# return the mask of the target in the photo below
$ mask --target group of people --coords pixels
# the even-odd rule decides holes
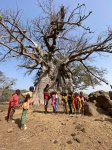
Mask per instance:
[[[8,112],[6,117],[7,121],[12,120],[10,121],[14,122],[13,116],[15,112],[15,107],[16,109],[19,105],[19,97],[20,93],[24,98],[24,101],[22,105],[21,123],[21,129],[27,129],[26,125],[25,124],[26,115],[29,108],[30,104],[32,101],[33,94],[34,90],[34,88],[32,85],[29,89],[29,91],[25,93],[21,93],[19,89],[16,90],[14,94],[12,94],[12,96],[9,102]],[[83,92],[79,92],[81,93],[79,95],[76,91],[75,93],[71,92],[65,93],[67,92],[62,92],[61,95],[61,100],[63,104],[63,107],[64,113],[71,114],[75,113],[76,114],[84,114],[85,100],[85,96],[84,98]],[[49,92],[49,85],[48,83],[44,89],[44,109],[46,114],[47,112],[49,99],[51,99],[51,103],[53,108],[53,113],[56,113],[59,108],[58,107],[59,100],[58,95],[56,91]]]
[[[34,90],[34,88],[32,85],[29,89],[29,91],[25,93],[21,93],[19,89],[16,90],[14,94],[12,94],[12,98],[11,96],[9,103],[8,111],[6,119],[7,121],[11,121],[14,122],[13,116],[15,112],[15,110],[19,105],[19,97],[20,93],[24,98],[24,101],[22,105],[22,109],[21,122],[21,127],[19,128],[23,129],[27,129],[27,126],[25,124],[26,115],[29,108],[30,103],[31,103]]]
[[[63,107],[64,113],[71,114],[75,113],[76,114],[83,114],[84,116],[84,112],[85,104],[86,104],[85,97],[82,91],[81,91],[79,95],[77,92],[74,93],[70,91],[68,93],[64,92],[61,93],[61,100],[63,104]],[[51,99],[51,102],[53,109],[54,114],[59,108],[58,107],[58,101],[59,103],[58,95],[56,91],[49,92],[49,85],[48,83],[44,89],[44,105],[45,113],[49,112],[47,110],[49,99]]]
[[[76,92],[74,93],[70,91],[71,92],[66,93],[62,93],[62,100],[63,104],[64,112],[68,114],[69,113],[70,114],[74,114],[72,113],[77,114],[83,114],[84,116],[84,112],[85,108],[84,110],[86,102],[85,97],[82,91],[81,90],[80,94]]]
[[[51,103],[53,107],[53,112],[55,113],[58,109],[58,101],[57,92],[53,91],[50,93],[49,92],[49,85],[48,83],[44,89],[44,105],[45,113],[49,112],[47,111],[49,99],[53,100],[52,101]]]

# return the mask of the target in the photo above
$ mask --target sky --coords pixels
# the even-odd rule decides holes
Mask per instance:
[[[85,21],[85,24],[90,27],[94,32],[95,30],[95,35],[93,36],[96,36],[103,31],[105,31],[106,30],[108,26],[112,27],[112,0],[54,0],[55,4],[58,5],[62,5],[62,4],[70,8],[70,10],[71,10],[76,7],[78,3],[81,4],[83,4],[83,2],[86,6],[86,13],[89,13],[87,12],[92,11],[92,13],[89,18]],[[11,78],[17,78],[17,80],[16,85],[12,88],[17,89],[17,88],[21,89],[25,89],[28,90],[31,85],[33,85],[33,80],[35,73],[36,72],[33,73],[29,76],[24,76],[25,71],[17,68],[17,63],[14,61],[8,61],[8,63],[0,63],[0,71],[4,72],[5,75]],[[3,9],[7,8],[8,9],[13,9],[17,8],[23,10],[23,18],[34,18],[38,15],[39,11],[37,5],[37,1],[35,0],[0,0],[2,1],[0,4],[0,10]],[[96,59],[96,63],[95,61],[94,64],[101,68],[105,68],[107,69],[107,73],[105,76],[105,77],[109,83],[110,84],[112,84],[112,55],[108,55],[107,53],[106,57],[100,59]],[[110,90],[110,86],[105,84],[106,83],[102,83],[102,86],[96,86],[94,90],[93,88],[88,88],[85,92],[89,94],[91,92],[93,92],[99,90],[109,91]],[[42,0],[40,1],[44,1],[46,0]]]

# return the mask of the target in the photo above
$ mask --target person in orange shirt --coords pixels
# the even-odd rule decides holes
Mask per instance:
[[[82,106],[81,100],[78,93],[76,91],[73,97],[72,96],[73,100],[72,103],[74,110],[75,114],[77,114],[77,110],[78,110],[78,114],[82,113],[81,112]]]
[[[29,104],[32,103],[32,99],[34,90],[34,87],[32,85],[29,89],[29,91],[21,94],[25,99],[26,97],[26,95],[29,94],[30,95]]]
[[[24,103],[23,103],[22,107],[23,109],[21,119],[21,129],[22,129],[26,130],[27,128],[25,124],[26,115],[29,108],[29,105],[32,101],[33,91],[34,93],[34,88],[32,85],[29,89],[29,92],[23,93],[22,96],[25,97]]]
[[[86,102],[85,97],[82,91],[80,93],[80,97],[82,105],[81,113],[84,115],[85,108]]]

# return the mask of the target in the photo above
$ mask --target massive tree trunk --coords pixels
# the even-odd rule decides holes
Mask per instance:
[[[35,88],[36,88],[35,91],[35,92],[33,96],[33,103],[36,104],[44,104],[44,98],[43,89],[45,88],[46,84],[50,84],[50,78],[48,74],[48,72],[46,66],[43,65],[42,67],[42,71],[39,79],[37,84]]]
[[[73,80],[72,82],[72,78],[69,74],[69,78],[65,78],[63,81],[62,77],[61,72],[60,70],[59,67],[55,67],[57,66],[55,64],[50,71],[47,70],[49,69],[45,66],[42,67],[42,72],[39,79],[38,83],[37,83],[35,92],[33,98],[33,103],[36,104],[44,104],[44,96],[43,91],[44,87],[48,84],[50,85],[50,87],[49,91],[52,92],[50,91],[55,91],[59,93],[59,96],[61,92],[67,92],[69,89],[69,91],[73,91],[73,85],[72,87]],[[58,68],[57,70],[56,68],[57,68]]]
[[[33,103],[36,104],[43,104],[44,103],[44,99],[43,90],[46,85],[47,83],[48,85],[48,77],[46,76],[47,77],[43,77],[39,82],[36,87],[35,92],[33,96]]]
[[[38,83],[36,87],[36,88],[33,98],[34,104],[43,104],[44,103],[44,99],[43,90],[45,88],[46,84],[49,84],[49,80],[48,75],[46,76],[44,76]]]

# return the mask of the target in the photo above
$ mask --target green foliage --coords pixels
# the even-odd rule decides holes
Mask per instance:
[[[14,92],[15,91],[6,89],[3,93],[2,96],[3,94],[3,98],[4,96],[7,100],[10,99],[10,98]]]
[[[78,64],[72,64],[75,69],[74,69],[72,73],[73,73],[73,80],[74,88],[77,89],[77,88],[81,90],[88,88],[89,86],[93,86],[93,87],[97,85],[101,85],[101,81],[97,78],[93,76],[95,74],[101,78],[101,76],[103,80],[103,77],[106,72],[104,69],[100,69],[96,67],[94,67],[88,66],[90,72],[92,72],[92,74],[89,73],[83,66],[83,65],[76,63]]]
[[[5,92],[2,93],[2,95],[1,101],[9,101],[12,96],[13,93],[14,95],[15,91],[16,90],[11,89],[7,89],[3,91]],[[19,98],[19,100],[22,101],[25,99],[23,97],[20,93]],[[24,89],[25,90],[20,90],[22,94],[23,93],[27,92],[28,91]],[[1,88],[0,90],[2,90]]]

